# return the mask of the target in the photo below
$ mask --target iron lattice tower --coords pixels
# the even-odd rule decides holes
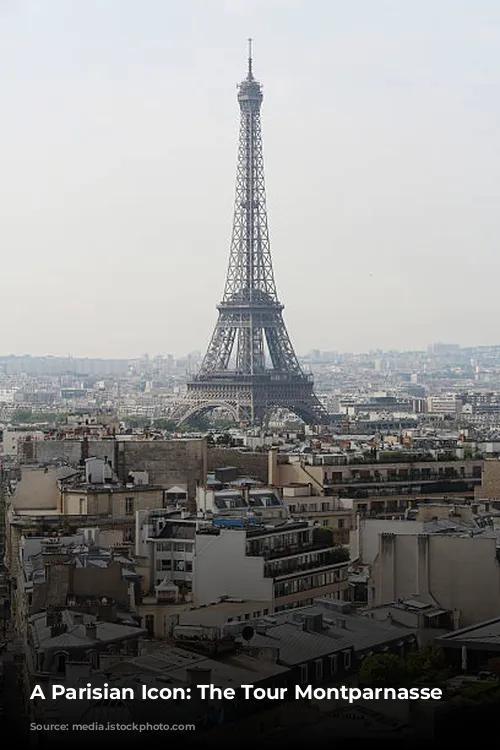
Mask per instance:
[[[261,84],[253,76],[251,40],[249,41],[248,74],[238,88],[238,100],[241,112],[233,227],[228,271],[222,301],[218,306],[219,316],[207,351],[198,374],[188,385],[186,395],[173,414],[178,424],[216,408],[223,408],[231,413],[235,420],[255,425],[265,424],[272,409],[283,408],[293,412],[308,424],[326,424],[330,419],[314,393],[312,376],[304,373],[295,354],[282,317],[283,306],[278,300],[271,258],[266,203],[260,110],[263,97]]]

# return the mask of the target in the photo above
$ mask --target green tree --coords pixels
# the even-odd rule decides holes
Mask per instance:
[[[446,660],[444,652],[441,648],[433,645],[428,645],[421,649],[408,655],[406,659],[406,665],[409,673],[413,679],[436,679],[446,668]]]
[[[11,417],[12,422],[17,424],[22,423],[28,423],[32,421],[32,412],[28,410],[18,410],[14,411]]]
[[[176,432],[176,422],[173,420],[165,418],[158,418],[154,420],[154,427],[158,429],[167,431],[172,432]]]
[[[407,684],[409,679],[409,675],[404,661],[396,655],[384,653],[366,657],[359,672],[359,682],[360,686],[368,687],[395,688],[403,686]]]
[[[151,421],[149,418],[139,415],[128,415],[124,420],[129,428],[137,429],[146,427],[150,425]]]
[[[488,660],[487,666],[487,670],[498,677],[500,677],[500,658],[496,657],[493,657]]]
[[[326,545],[334,546],[333,533],[331,529],[326,527],[313,528],[313,541],[316,543],[323,543]]]

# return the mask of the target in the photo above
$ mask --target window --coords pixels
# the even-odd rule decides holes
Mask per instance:
[[[157,571],[167,571],[172,569],[172,563],[171,559],[163,559],[161,560],[157,560],[157,562],[156,567]]]
[[[307,683],[308,681],[308,665],[304,664],[300,666],[300,680],[301,684]]]
[[[342,519],[338,519],[338,527],[339,529],[343,529],[344,527],[344,520]]]
[[[351,653],[349,652],[344,652],[344,668],[345,670],[349,670],[351,666]]]
[[[154,615],[148,614],[150,615],[146,615],[145,620],[145,624],[148,634],[150,638],[154,637]]]
[[[263,611],[263,615],[264,617],[268,615],[269,611],[268,609],[264,609]]]
[[[337,656],[335,655],[331,655],[330,658],[330,674],[332,675],[336,674],[337,670]]]
[[[316,679],[320,681],[323,677],[323,663],[321,659],[320,659],[315,662],[316,667]]]
[[[132,497],[129,497],[125,498],[125,514],[128,515],[133,515],[134,511],[134,498]]]
[[[66,653],[58,653],[56,656],[56,668],[58,673],[63,673],[65,672],[66,664],[66,660],[67,656]]]

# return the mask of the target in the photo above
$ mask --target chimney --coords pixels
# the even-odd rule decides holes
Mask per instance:
[[[271,447],[268,453],[268,485],[272,487],[278,485],[278,459],[277,461],[278,449],[275,447]]]
[[[205,685],[210,684],[211,672],[213,671],[209,668],[198,668],[189,668],[186,670],[190,686],[195,687],[199,685]]]
[[[85,634],[88,639],[92,640],[96,640],[97,634],[97,626],[95,622],[93,623],[87,623],[85,627]]]
[[[314,632],[319,633],[323,632],[323,618],[322,614],[317,614],[313,615],[305,615],[303,623],[302,629],[307,632]]]
[[[51,627],[60,624],[62,621],[62,616],[60,610],[54,609],[48,609],[46,613],[46,627]]]
[[[347,627],[347,621],[343,618],[339,618],[337,621],[337,625],[342,629],[346,629]]]
[[[60,635],[61,635],[67,631],[67,625],[61,622],[60,622],[53,624],[51,627],[51,638],[55,638]]]

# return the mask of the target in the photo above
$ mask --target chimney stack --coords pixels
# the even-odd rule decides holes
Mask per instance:
[[[276,486],[278,483],[277,479],[278,469],[278,449],[275,447],[271,447],[268,453],[268,485],[272,487]]]

